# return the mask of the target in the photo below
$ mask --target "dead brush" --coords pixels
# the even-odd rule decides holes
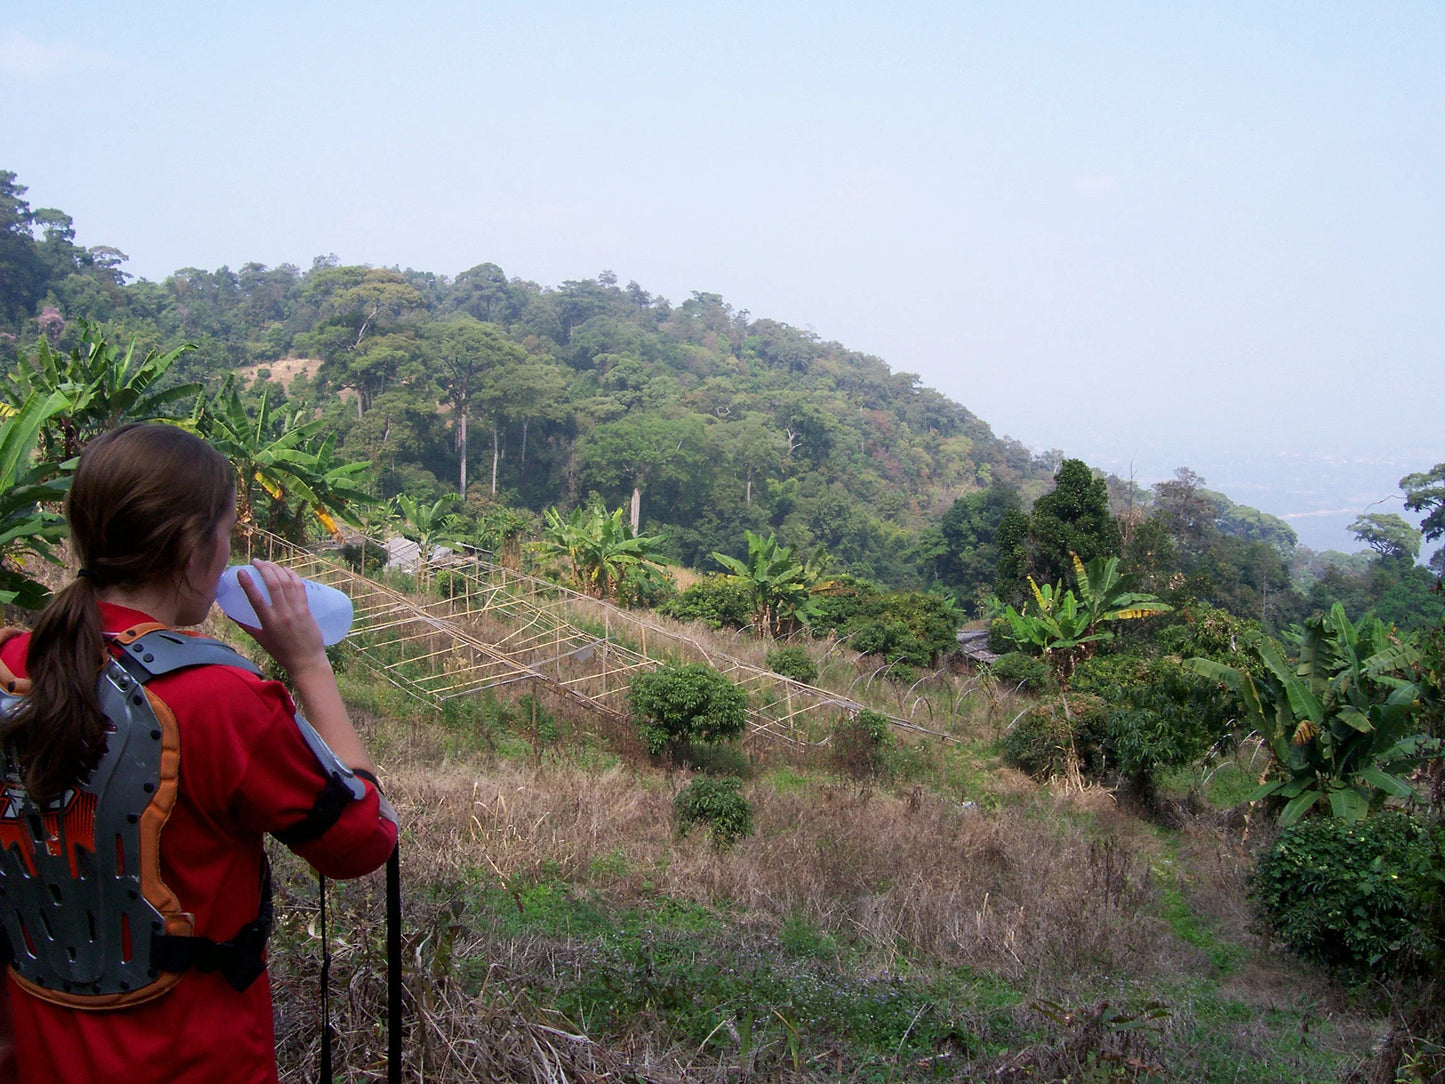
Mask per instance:
[[[1161,1080],[1166,1069],[1161,1065],[1157,1040],[1171,1013],[1159,1002],[1150,1002],[1137,1010],[1120,1009],[1106,1000],[1072,1009],[1051,1001],[1037,1001],[1030,1007],[1033,1015],[1057,1028],[1060,1037],[1053,1042],[1032,1045],[1008,1057],[982,1079],[1008,1084],[1045,1081],[1104,1080],[1119,1082]]]
[[[776,922],[798,913],[836,935],[862,941],[883,958],[902,942],[946,962],[985,968],[1017,979],[1100,973],[1121,968],[1150,971],[1168,939],[1162,927],[1145,915],[1152,898],[1148,862],[1135,842],[1114,834],[1092,839],[1048,816],[1048,810],[1013,809],[986,816],[925,792],[903,797],[824,786],[781,795],[761,786],[750,789],[757,834],[725,852],[673,835],[671,793],[683,780],[645,788],[620,767],[595,774],[563,766],[544,770],[504,763],[480,778],[459,767],[443,774],[408,771],[387,780],[415,842],[407,846],[406,875],[412,883],[453,884],[491,875],[505,882],[546,871],[567,881],[592,883],[620,902],[633,899],[650,883],[652,891],[706,905],[722,898]],[[1130,823],[1119,816],[1105,823],[1118,834]]]

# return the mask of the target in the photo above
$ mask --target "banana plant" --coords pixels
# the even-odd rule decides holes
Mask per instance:
[[[452,510],[462,503],[457,494],[448,494],[429,505],[406,494],[399,494],[395,499],[399,530],[402,536],[418,544],[417,583],[424,587],[428,582],[431,563],[438,547],[449,544],[459,544],[463,542],[464,523]]]
[[[50,419],[69,402],[61,391],[34,394],[26,398],[18,408],[9,409],[0,425],[0,603],[18,605],[28,609],[40,609],[48,599],[49,591],[25,571],[27,561],[34,557],[55,564],[62,563],[50,546],[65,536],[66,528],[63,518],[45,505],[60,501],[69,485],[69,474],[59,474],[60,465],[48,460],[36,460],[35,449],[39,434]]]
[[[634,589],[645,589],[650,579],[660,576],[659,567],[669,562],[660,551],[661,540],[658,536],[635,535],[622,507],[610,514],[598,506],[575,508],[565,519],[554,506],[545,512],[542,539],[533,545],[540,552],[566,564],[579,590],[594,597],[607,599]]]
[[[1262,639],[1249,646],[1263,665],[1262,677],[1206,659],[1192,659],[1186,664],[1205,677],[1222,682],[1240,695],[1250,722],[1269,745],[1281,775],[1265,782],[1250,796],[1253,801],[1273,796],[1285,800],[1279,823],[1292,825],[1322,801],[1336,819],[1360,820],[1392,798],[1409,799],[1416,793],[1407,778],[1422,761],[1441,755],[1440,740],[1421,731],[1418,719],[1421,691],[1411,675],[1421,653],[1415,636],[1403,637],[1371,615],[1352,623],[1338,602],[1326,613],[1305,622],[1297,661],[1292,663],[1275,643]]]
[[[1076,554],[1072,554],[1078,593],[1063,589],[1062,585],[1040,585],[1028,578],[1035,606],[1021,613],[1010,606],[1005,612],[1014,641],[1033,648],[1047,658],[1061,684],[1066,688],[1076,662],[1094,649],[1092,645],[1112,638],[1112,632],[1099,626],[1119,621],[1138,619],[1170,611],[1171,607],[1153,595],[1129,591],[1117,557],[1096,558],[1085,565]]]
[[[323,433],[323,420],[273,409],[266,390],[254,415],[247,410],[229,376],[214,398],[199,397],[189,424],[228,457],[237,475],[237,522],[244,533],[263,526],[291,539],[304,536],[307,517],[312,517],[334,536],[339,535],[338,518],[353,520],[357,509],[375,501],[363,487],[371,465],[364,462],[337,462],[334,435]]]
[[[82,319],[82,342],[67,355],[55,351],[42,338],[35,357],[23,360],[10,376],[8,397],[13,408],[34,395],[47,398],[58,393],[62,398],[37,435],[42,457],[58,463],[74,458],[91,438],[122,423],[168,418],[176,404],[195,399],[202,385],[192,382],[161,388],[157,386],[175,362],[194,346],[188,343],[163,354],[151,351],[138,358],[134,340],[123,354],[105,338],[101,326]]]
[[[810,560],[798,560],[792,548],[780,544],[772,533],[765,537],[745,529],[744,535],[749,550],[745,561],[714,551],[713,558],[728,571],[728,579],[745,587],[750,593],[756,628],[776,638],[797,623],[807,623],[821,612],[821,604],[814,591],[821,589],[826,559],[821,553]]]

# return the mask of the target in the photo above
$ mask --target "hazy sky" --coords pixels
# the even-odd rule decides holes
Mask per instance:
[[[0,3],[0,167],[17,171],[31,202],[73,214],[80,244],[113,244],[130,255],[129,271],[156,280],[181,267],[310,262],[315,255],[453,274],[484,261],[548,286],[608,269],[678,303],[697,289],[875,355],[957,399],[1001,432],[1151,482],[1186,464],[1235,499],[1290,518],[1308,545],[1356,549],[1342,525],[1393,490],[1400,475],[1445,460],[1445,304],[1445,3],[750,3],[264,3]]]

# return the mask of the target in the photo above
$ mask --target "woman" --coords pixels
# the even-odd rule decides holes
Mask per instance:
[[[218,644],[162,630],[201,623],[211,608],[235,523],[235,483],[227,460],[197,436],[165,425],[131,425],[96,438],[82,454],[65,506],[79,572],[42,613],[31,634],[14,635],[0,646],[0,684],[14,692],[0,725],[7,788],[0,823],[0,907],[14,960],[6,982],[13,1021],[15,1076],[22,1082],[145,1081],[264,1082],[277,1080],[270,996],[262,955],[270,908],[263,836],[272,832],[326,876],[356,877],[383,864],[396,843],[395,819],[376,787],[373,767],[347,716],[298,575],[263,560],[239,578],[261,625],[247,631],[289,675],[307,714],[302,721],[285,689]]]

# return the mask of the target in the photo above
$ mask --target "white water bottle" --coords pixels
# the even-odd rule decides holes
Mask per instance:
[[[349,597],[338,589],[310,580],[303,580],[308,606],[322,633],[324,645],[330,646],[341,641],[348,634],[353,618],[353,606]],[[245,569],[263,598],[269,603],[269,591],[259,572],[249,564],[228,567],[222,574],[217,587],[216,602],[226,615],[242,625],[259,628],[260,622],[237,577],[238,571]]]

